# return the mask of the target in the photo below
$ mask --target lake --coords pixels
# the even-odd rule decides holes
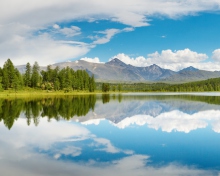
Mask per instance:
[[[188,93],[182,94],[174,93],[166,94],[160,93],[154,94],[135,93],[131,94],[125,94],[74,96],[69,96],[28,99],[0,99],[0,163],[1,175],[6,176],[12,176],[16,175],[27,176],[96,176],[102,175],[109,176],[183,175],[220,175],[220,93],[196,93],[192,94]]]

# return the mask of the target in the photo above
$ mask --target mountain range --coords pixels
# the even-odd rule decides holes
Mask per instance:
[[[58,63],[51,65],[54,69],[57,65],[61,69],[68,66],[75,70],[85,70],[91,75],[93,74],[97,82],[98,81],[102,81],[121,82],[121,81],[126,82],[186,82],[204,80],[211,78],[215,78],[220,77],[220,71],[213,71],[215,72],[210,71],[200,70],[193,67],[188,67],[176,72],[168,69],[164,69],[155,64],[150,66],[144,67],[138,67],[127,64],[116,58],[106,63],[93,63],[82,60],[79,60],[71,62],[66,62]],[[25,69],[25,66],[17,66],[19,71],[24,73]],[[46,69],[46,67],[41,67],[42,71]]]

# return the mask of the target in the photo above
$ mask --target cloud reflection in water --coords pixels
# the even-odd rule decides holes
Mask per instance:
[[[9,132],[6,128],[2,128],[2,123],[0,126],[0,131],[2,135],[0,137],[1,144],[0,149],[0,156],[1,174],[9,176],[16,175],[28,176],[49,175],[64,175],[62,176],[73,175],[81,176],[88,175],[103,175],[110,176],[114,175],[118,176],[143,175],[214,175],[215,172],[202,170],[196,168],[173,163],[158,167],[149,166],[150,160],[150,156],[136,154],[117,148],[107,139],[97,137],[89,131],[83,126],[74,123],[64,122],[57,122],[53,121],[49,123],[43,119],[37,128],[33,126],[27,127],[25,119],[18,119],[13,129]],[[68,140],[73,141],[83,141],[91,138],[99,145],[104,145],[103,151],[113,153],[124,152],[128,155],[117,159],[105,162],[93,160],[77,162],[73,160],[69,161],[61,160],[59,159],[61,155],[70,155],[73,157],[81,155],[82,150],[71,143],[68,144]],[[55,154],[51,157],[45,153],[34,150],[36,148],[50,151]],[[57,143],[65,143],[63,150],[59,150],[53,147]]]
[[[123,120],[116,124],[112,123],[113,125],[119,127],[117,128],[123,129],[132,125],[137,125],[141,126],[144,125],[148,125],[148,127],[157,130],[161,128],[162,131],[169,132],[176,131],[188,133],[193,130],[195,130],[201,128],[205,128],[208,126],[209,122],[212,126],[213,131],[217,132],[218,134],[220,131],[220,111],[211,110],[207,111],[200,112],[190,115],[177,110],[169,112],[163,113],[155,117],[153,117],[149,115],[137,115],[123,119]]]

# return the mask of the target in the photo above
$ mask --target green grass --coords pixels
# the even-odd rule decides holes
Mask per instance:
[[[22,98],[43,97],[56,96],[73,95],[84,95],[101,94],[105,94],[120,93],[116,91],[114,92],[112,91],[104,93],[104,92],[98,90],[94,92],[84,91],[74,91],[66,92],[66,94],[63,90],[61,91],[53,91],[33,89],[27,89],[23,90],[19,90],[15,92],[14,90],[5,90],[1,92],[0,93],[0,98]]]

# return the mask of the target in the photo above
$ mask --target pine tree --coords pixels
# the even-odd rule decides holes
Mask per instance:
[[[20,88],[23,86],[23,80],[20,73],[16,68],[15,70],[15,75],[13,79],[13,83],[11,84],[13,84],[13,88],[15,91],[15,92]]]
[[[120,93],[122,89],[122,85],[120,83],[118,86],[118,90]]]
[[[26,70],[24,76],[24,85],[27,87],[31,87],[31,66],[29,62],[26,64]]]
[[[89,78],[89,90],[90,92],[94,92],[96,87],[94,77],[94,75],[91,75],[93,76]]]
[[[38,64],[39,63],[35,62],[32,69],[31,84],[33,88],[35,88],[39,86],[40,82],[40,78],[39,69],[40,69]]]
[[[8,89],[13,87],[13,82],[15,78],[15,69],[13,64],[11,60],[9,58],[5,63],[3,67],[3,77],[2,81],[4,86],[4,89]]]

